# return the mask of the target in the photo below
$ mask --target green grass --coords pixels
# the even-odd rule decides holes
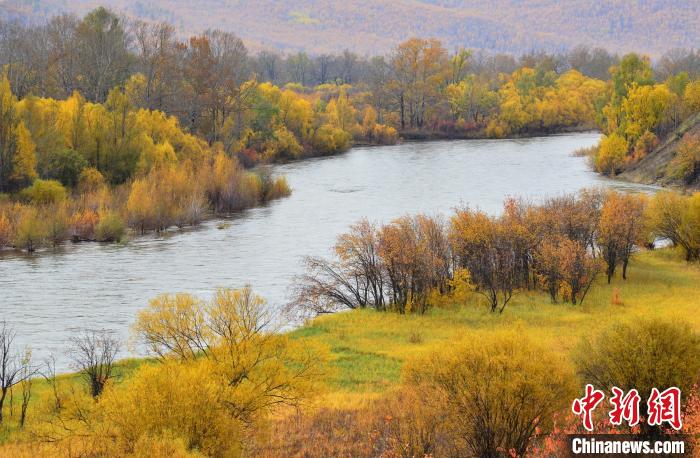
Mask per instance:
[[[402,315],[364,310],[351,311],[320,317],[292,333],[294,338],[314,340],[330,347],[334,368],[328,381],[330,391],[324,402],[345,406],[380,395],[400,382],[402,365],[408,360],[426,356],[449,348],[463,339],[478,339],[481,334],[511,328],[567,356],[585,336],[593,335],[616,320],[633,320],[641,318],[662,318],[687,323],[700,332],[700,266],[687,264],[672,250],[639,253],[631,263],[627,282],[617,276],[609,286],[602,275],[582,305],[563,303],[552,304],[547,295],[540,292],[524,292],[516,295],[501,315],[489,313],[480,296],[475,294],[465,303],[445,308],[435,308],[425,315]],[[612,305],[612,296],[615,289],[622,304]]]
[[[546,294],[539,292],[524,292],[515,296],[502,314],[490,314],[480,295],[474,294],[463,303],[433,309],[424,315],[403,315],[362,310],[344,312],[320,317],[290,333],[291,337],[321,344],[330,349],[332,370],[327,373],[328,392],[318,402],[329,407],[351,407],[378,397],[399,385],[403,366],[407,361],[447,350],[464,339],[476,339],[490,332],[513,329],[565,355],[569,354],[585,336],[593,335],[616,320],[633,320],[641,318],[663,318],[687,323],[700,332],[700,265],[687,263],[671,250],[640,253],[632,261],[627,282],[617,276],[609,286],[602,275],[582,305],[575,306],[567,303],[552,304]],[[141,365],[150,361],[145,359],[120,360],[117,369],[118,381],[126,378]],[[19,415],[19,399],[15,399],[14,414],[0,429],[0,443],[7,441],[17,429],[16,419]],[[32,402],[50,395],[50,386],[42,379],[35,379]],[[77,374],[59,375],[62,385],[82,386],[83,382]],[[613,305],[610,301],[616,288],[623,305]],[[5,415],[9,415],[9,406],[5,406]],[[31,403],[29,417],[33,415]]]

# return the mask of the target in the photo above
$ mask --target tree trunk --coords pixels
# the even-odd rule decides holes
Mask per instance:
[[[0,424],[2,424],[3,420],[3,411],[4,403],[6,398],[7,392],[8,389],[3,387],[1,391],[0,398]]]

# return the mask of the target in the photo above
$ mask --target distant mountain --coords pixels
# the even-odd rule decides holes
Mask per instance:
[[[700,0],[449,0],[250,0],[6,0],[0,0],[0,15],[34,22],[61,12],[84,13],[102,4],[128,16],[151,21],[169,21],[184,34],[200,32],[208,28],[218,28],[237,33],[254,49],[262,47],[288,51],[305,50],[311,53],[337,52],[346,48],[362,54],[384,53],[399,42],[412,36],[440,38],[449,49],[460,46],[491,51],[518,53],[534,50],[551,50],[566,49],[581,44],[604,47],[611,51],[622,52],[633,50],[656,56],[672,48],[700,47]]]

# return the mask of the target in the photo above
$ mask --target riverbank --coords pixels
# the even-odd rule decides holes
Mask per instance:
[[[485,127],[481,129],[461,132],[459,131],[446,132],[431,130],[411,130],[399,131],[400,139],[406,141],[422,141],[445,140],[472,140],[495,139],[495,137],[487,135]],[[497,138],[506,140],[513,139],[542,137],[557,135],[576,133],[597,132],[597,127],[593,125],[582,125],[549,130],[537,130],[512,134]]]
[[[485,140],[490,138],[483,134],[458,136],[447,135],[437,132],[407,132],[401,142],[414,143],[420,143],[434,141],[467,140]],[[295,160],[277,161],[269,164],[265,164],[249,170],[250,172],[260,174],[259,170],[282,166],[286,164],[295,164],[326,157],[335,157],[349,153],[352,149],[363,148],[377,149],[383,147],[389,147],[394,145],[384,145],[376,143],[356,142],[350,149],[331,155],[310,155]],[[534,132],[495,140],[503,140],[552,137],[570,134],[583,133],[597,133],[586,126],[553,132]],[[75,243],[91,243],[95,242],[110,243],[116,242],[125,243],[144,235],[141,230],[124,225],[125,233],[122,240],[104,240],[87,239],[82,236],[66,236],[65,239]],[[196,223],[187,225],[184,227],[196,227],[206,221],[215,221],[237,215],[252,207],[245,207],[237,211],[218,213],[210,209],[199,215]],[[272,200],[287,197],[291,192],[286,183],[284,175],[277,178],[284,183],[281,187],[275,182],[271,184],[277,190],[270,196],[254,206],[265,206]],[[32,247],[32,254],[49,254],[55,252],[58,247],[52,243],[45,243]],[[183,228],[176,225],[172,225],[158,230],[147,231],[150,233],[165,234],[181,232]],[[4,254],[22,251],[7,245],[3,246],[0,233],[0,262],[2,261]],[[2,215],[2,202],[0,202],[0,224]],[[126,215],[121,219],[126,220]],[[266,190],[263,194],[267,194]]]
[[[447,302],[423,315],[404,315],[358,310],[319,317],[288,333],[291,338],[305,342],[309,346],[326,346],[330,352],[329,366],[323,379],[324,393],[313,400],[313,406],[323,406],[326,411],[342,411],[362,408],[370,402],[387,396],[400,386],[402,369],[408,361],[437,352],[464,339],[477,339],[497,331],[513,330],[546,346],[568,359],[583,337],[594,335],[614,321],[662,318],[678,320],[700,332],[700,315],[692,299],[700,293],[700,266],[684,262],[675,250],[664,249],[639,253],[633,260],[627,282],[617,276],[609,286],[602,275],[582,306],[566,304],[552,304],[544,292],[524,292],[516,295],[504,315],[490,314],[480,295],[472,294],[459,301]],[[36,378],[24,432],[17,429],[18,406],[6,405],[1,441],[7,444],[31,439],[31,431],[39,417],[37,409],[50,399],[52,387],[45,379]],[[289,424],[285,413],[272,418],[273,434],[269,449],[289,441]],[[124,383],[140,366],[153,362],[147,359],[129,359],[118,362],[116,383]],[[77,374],[69,373],[57,377],[62,390],[83,390],[83,382]]]
[[[198,228],[138,236],[125,245],[92,243],[66,244],[54,253],[50,251],[37,255],[10,255],[0,260],[0,280],[6,316],[16,328],[20,345],[30,345],[39,361],[53,354],[58,358],[59,366],[68,367],[64,349],[71,329],[108,329],[124,340],[136,314],[152,298],[163,292],[189,292],[208,295],[215,287],[240,287],[248,284],[267,299],[273,311],[289,300],[288,290],[295,275],[302,273],[304,256],[327,256],[337,236],[362,218],[385,223],[406,214],[446,215],[462,204],[499,215],[505,198],[517,194],[535,201],[598,186],[638,192],[647,189],[601,178],[589,169],[582,158],[572,156],[571,151],[597,143],[598,134],[577,134],[511,141],[505,140],[409,143],[381,148],[356,148],[344,155],[276,166],[276,173],[286,176],[293,191],[291,196],[260,207],[251,208],[224,220],[207,220]]]

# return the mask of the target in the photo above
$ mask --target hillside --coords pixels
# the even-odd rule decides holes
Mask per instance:
[[[19,18],[26,21],[40,21],[57,13],[70,12],[82,14],[99,5],[106,5],[130,17],[174,23],[184,35],[214,27],[231,31],[241,36],[252,49],[273,48],[286,51],[305,50],[312,53],[336,52],[346,48],[364,54],[385,53],[397,43],[411,36],[435,37],[443,40],[449,49],[461,46],[492,51],[521,53],[536,49],[555,50],[585,44],[599,46],[618,52],[633,50],[658,55],[672,48],[695,47],[700,41],[700,2],[693,0],[619,0],[608,2],[573,0],[564,3],[553,0],[497,0],[490,2],[471,0],[395,0],[390,2],[349,0],[246,1],[238,0],[203,0],[196,2],[174,2],[167,0],[111,0],[0,0],[0,11],[4,17]]]
[[[620,175],[620,178],[634,182],[676,187],[700,188],[700,176],[696,176],[693,182],[687,183],[669,176],[669,165],[676,155],[679,144],[685,134],[689,134],[695,136],[700,136],[700,112],[686,120],[678,129],[667,136],[661,143],[657,149],[643,158],[637,163],[628,168],[625,172]]]

